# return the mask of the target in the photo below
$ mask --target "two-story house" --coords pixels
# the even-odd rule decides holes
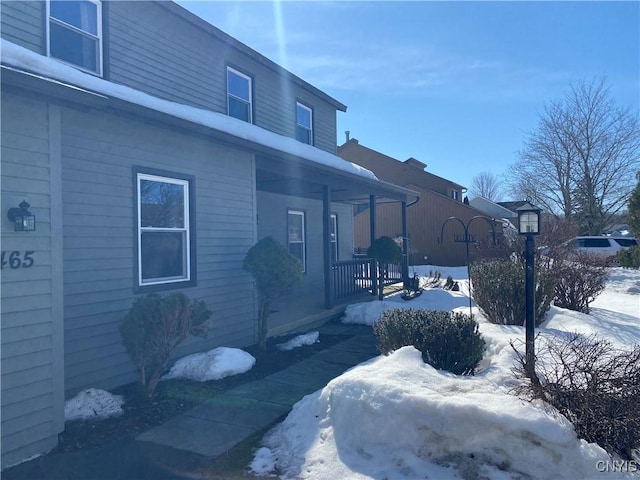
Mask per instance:
[[[400,161],[360,144],[357,139],[351,138],[338,148],[338,155],[344,159],[359,165],[373,172],[378,178],[419,192],[419,201],[408,206],[404,215],[399,206],[389,203],[378,206],[374,216],[374,223],[378,234],[400,239],[403,235],[402,222],[404,218],[408,226],[408,259],[411,264],[418,265],[426,264],[446,266],[459,266],[467,263],[466,242],[493,242],[495,236],[500,234],[502,223],[493,221],[490,216],[463,201],[462,195],[465,190],[461,185],[426,171],[427,165],[412,157],[404,161]],[[360,207],[356,211],[354,218],[354,237],[357,251],[366,251],[370,243],[371,212]],[[465,228],[468,224],[468,235],[465,239]],[[447,221],[451,216],[459,220]],[[473,217],[487,217],[489,221]]]
[[[206,302],[213,313],[211,333],[207,339],[190,339],[176,355],[225,346],[246,346],[257,342],[257,313],[252,278],[241,267],[248,249],[266,235],[276,238],[303,262],[305,283],[295,294],[306,299],[286,316],[284,303],[270,328],[272,335],[303,327],[333,305],[340,261],[352,259],[353,204],[391,200],[406,205],[416,193],[377,179],[371,173],[336,156],[336,113],[346,111],[346,106],[171,1],[3,1],[0,10],[1,31],[2,257],[2,467],[53,448],[64,425],[64,400],[86,387],[109,388],[135,381],[135,369],[123,349],[118,325],[138,295],[153,292],[179,291]]]

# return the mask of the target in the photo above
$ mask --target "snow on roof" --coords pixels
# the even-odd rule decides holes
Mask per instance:
[[[0,39],[1,63],[21,69],[105,95],[113,97],[198,124],[232,135],[241,139],[275,149],[316,163],[371,179],[377,180],[376,176],[370,171],[330,153],[300,142],[295,139],[283,136],[226,115],[161,99],[126,86],[113,83],[78,70],[57,60],[43,56],[4,39]]]

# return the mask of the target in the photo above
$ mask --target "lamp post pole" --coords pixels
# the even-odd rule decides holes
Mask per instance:
[[[533,378],[532,375],[535,370],[534,364],[535,360],[534,334],[535,324],[535,275],[534,240],[534,236],[530,234],[526,236],[525,247],[525,290],[526,290],[525,315],[526,321],[525,326],[526,332],[525,336],[526,352],[526,362],[529,378]]]
[[[535,277],[534,236],[540,234],[540,216],[541,210],[530,203],[529,198],[525,203],[516,209],[518,216],[518,230],[520,235],[526,236],[525,245],[525,336],[526,376],[532,380],[535,378],[535,348],[534,344],[535,338]]]

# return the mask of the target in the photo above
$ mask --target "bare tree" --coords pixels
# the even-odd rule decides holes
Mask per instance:
[[[626,108],[620,108],[616,106],[603,79],[587,83],[583,82],[573,85],[564,100],[548,103],[540,116],[537,130],[529,135],[517,161],[509,168],[508,181],[511,193],[519,198],[529,197],[545,210],[578,222],[581,234],[601,234],[615,214],[626,206],[634,185],[634,175],[640,162],[640,128],[637,115]]]
[[[484,172],[480,173],[473,177],[469,191],[469,194],[474,197],[479,196],[487,199],[491,201],[497,201],[501,194],[501,186],[502,182],[497,176],[490,172]]]

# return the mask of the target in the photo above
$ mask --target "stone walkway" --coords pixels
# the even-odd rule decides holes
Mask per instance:
[[[378,355],[371,327],[330,323],[318,328],[321,336],[343,334],[351,337],[264,379],[245,384],[216,396],[182,415],[131,439],[96,448],[64,453],[45,455],[2,472],[2,480],[191,480],[198,478],[202,465],[214,460],[251,435],[268,428],[285,418],[294,404],[306,395],[324,387],[328,382],[350,368]]]
[[[375,340],[370,327],[330,324],[319,328],[321,340],[323,334],[349,334],[353,336],[281,371],[259,380],[242,385],[217,396],[168,422],[138,436],[136,440],[187,451],[208,457],[216,457],[227,451],[254,433],[272,425],[286,416],[294,404],[305,396],[323,387],[331,380],[350,368],[377,355]]]

